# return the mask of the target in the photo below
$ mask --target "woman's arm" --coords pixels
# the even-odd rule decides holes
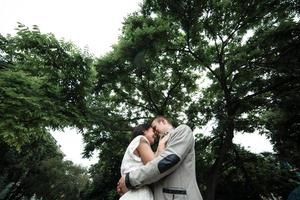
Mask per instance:
[[[168,141],[169,135],[167,135],[162,138],[160,138],[159,143],[157,149],[155,153],[153,152],[150,145],[145,139],[146,138],[141,137],[140,143],[135,152],[134,152],[137,156],[141,157],[143,164],[147,164],[148,162],[152,160],[159,155],[165,150],[167,139]]]
[[[154,159],[155,157],[154,153],[151,148],[150,144],[144,139],[146,138],[141,137],[140,143],[135,152],[133,153],[136,153],[141,159],[143,163],[144,164],[145,164]]]

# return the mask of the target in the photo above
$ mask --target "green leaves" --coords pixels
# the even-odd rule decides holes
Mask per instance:
[[[66,199],[79,199],[80,192],[89,180],[84,170],[62,160],[63,156],[58,152],[58,148],[48,132],[49,128],[55,129],[70,126],[75,126],[82,128],[87,119],[86,100],[90,87],[91,80],[90,59],[71,44],[59,41],[51,34],[41,34],[37,27],[31,30],[20,24],[16,36],[0,37],[0,131],[1,155],[0,192],[6,187],[5,195],[12,199],[17,198],[24,198],[28,199],[34,196],[38,198],[51,199],[61,198]]]
[[[1,37],[0,48],[1,46],[0,56],[1,60],[0,77],[0,112],[1,120],[0,125],[1,133],[0,138],[18,149],[32,137],[42,134],[46,128],[61,128],[67,126],[75,126],[82,128],[86,118],[86,97],[88,94],[91,82],[91,59],[82,53],[71,44],[59,41],[51,34],[41,34],[37,26],[32,30],[20,24],[16,36]]]
[[[207,189],[207,200],[214,200],[219,174],[225,171],[224,176],[236,178],[232,188],[245,184],[250,192],[252,187],[245,183],[246,173],[241,173],[233,167],[232,153],[233,147],[232,140],[236,132],[248,132],[261,131],[265,133],[266,123],[263,119],[265,113],[269,111],[271,105],[278,100],[274,95],[275,90],[298,91],[299,75],[298,71],[299,61],[299,19],[295,17],[296,10],[294,1],[229,1],[225,0],[215,1],[201,1],[187,0],[174,2],[166,1],[147,0],[143,3],[141,13],[136,13],[128,17],[124,23],[123,31],[118,43],[114,46],[114,50],[96,62],[97,80],[97,85],[95,89],[95,100],[92,108],[100,113],[107,113],[109,120],[100,117],[98,121],[93,122],[94,126],[86,132],[87,152],[103,147],[108,142],[106,136],[117,138],[114,133],[119,131],[125,134],[124,127],[130,127],[150,119],[155,114],[166,114],[180,122],[188,123],[192,128],[200,128],[210,121],[214,121],[216,125],[213,129],[211,138],[201,138],[206,141],[214,140],[210,152],[205,154],[205,159],[209,164],[207,172],[210,176],[203,187]],[[242,193],[240,198],[258,199],[259,195],[268,196],[268,191],[256,191],[247,196]],[[101,154],[106,159],[101,162],[113,162]],[[284,193],[277,193],[279,198],[285,195]],[[297,99],[291,95],[290,99]],[[275,170],[274,174],[281,172]]]
[[[73,164],[72,162],[63,160],[63,156],[58,147],[55,140],[51,137],[50,133],[45,131],[42,137],[35,137],[37,138],[30,137],[30,141],[23,144],[19,151],[6,144],[1,139],[0,144],[1,144],[0,149],[1,154],[0,163],[1,170],[0,175],[0,191],[6,191],[1,194],[8,198],[14,198],[17,196],[21,197],[25,199],[29,199],[33,196],[42,199],[54,199],[58,198],[68,200],[80,199],[80,194],[89,181],[87,171],[81,167]]]
[[[212,121],[216,122],[210,137],[198,136],[197,159],[202,191],[207,190],[207,200],[226,196],[230,199],[257,199],[275,194],[276,198],[284,198],[292,184],[283,185],[278,193],[272,181],[279,184],[285,177],[275,178],[277,174],[284,175],[274,155],[253,155],[232,145],[232,139],[236,132],[255,132],[268,133],[280,158],[285,159],[295,165],[299,164],[298,131],[299,111],[299,18],[295,17],[299,12],[295,1],[262,0],[240,1],[217,0],[212,1],[185,0],[176,2],[167,0],[161,1],[147,0],[143,3],[141,12],[132,14],[126,18],[119,40],[113,47],[113,51],[102,57],[95,59],[77,49],[73,44],[57,40],[53,34],[42,34],[37,27],[30,29],[20,24],[16,36],[0,36],[0,141],[21,153],[27,143],[47,137],[47,128],[59,129],[68,126],[75,126],[81,129],[86,144],[84,156],[90,157],[94,150],[99,150],[100,162],[91,168],[93,183],[88,186],[83,196],[87,199],[116,199],[115,184],[119,177],[120,162],[128,141],[130,129],[138,123],[148,122],[154,115],[161,114],[168,115],[178,123],[186,123],[196,130]],[[43,177],[48,180],[58,174],[64,177],[59,169],[69,170],[69,164],[54,159],[43,162],[36,170]],[[273,179],[264,177],[254,166],[261,166],[263,173],[272,174]],[[242,192],[231,196],[232,188],[239,188]],[[47,186],[61,192],[59,188],[49,183]],[[242,161],[238,162],[237,153],[242,153]],[[258,186],[260,179],[264,181],[265,187]],[[65,189],[71,192],[72,184],[68,184]],[[217,187],[218,176],[223,187]],[[252,183],[248,182],[249,173],[253,179]],[[49,168],[49,174],[42,172]],[[48,148],[40,148],[44,152]],[[71,182],[79,180],[67,179]]]

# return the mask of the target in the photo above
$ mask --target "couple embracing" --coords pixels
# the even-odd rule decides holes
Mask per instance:
[[[117,190],[121,196],[120,200],[169,200],[173,199],[180,200],[203,200],[197,185],[195,174],[195,161],[194,138],[191,129],[186,125],[181,125],[176,128],[174,128],[169,120],[163,116],[157,116],[150,125],[142,124],[134,128],[133,133],[133,138],[126,151],[123,158],[121,168],[121,177],[118,183]],[[151,146],[158,135],[159,141],[156,152],[152,151]]]

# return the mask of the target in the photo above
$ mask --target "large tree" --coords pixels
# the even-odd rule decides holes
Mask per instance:
[[[37,198],[50,199],[73,199],[79,199],[80,193],[88,180],[85,169],[75,166],[71,162],[63,161],[63,157],[48,129],[61,129],[67,126],[75,126],[82,129],[88,118],[87,102],[91,80],[91,57],[87,52],[83,52],[72,44],[56,39],[53,34],[42,34],[37,27],[30,29],[20,24],[15,35],[0,36],[0,150],[1,154],[0,165],[0,199],[30,199],[34,194]]]
[[[206,124],[208,120],[213,120],[216,124],[212,132],[212,139],[215,143],[211,163],[206,182],[206,200],[214,200],[222,166],[233,147],[232,142],[235,132],[253,132],[259,128],[264,128],[259,117],[268,110],[273,92],[279,88],[291,90],[291,86],[299,81],[299,74],[291,73],[299,67],[299,19],[297,15],[297,1],[228,1],[224,0],[214,1],[201,1],[193,0],[175,1],[166,1],[145,0],[140,13],[133,14],[126,19],[120,40],[111,53],[104,57],[99,59],[97,66],[97,85],[95,89],[95,99],[94,108],[114,119],[108,123],[107,119],[99,117],[97,123],[93,123],[86,136],[86,141],[91,144],[101,143],[102,138],[107,136],[114,131],[126,131],[132,125],[143,119],[149,119],[150,115],[164,114],[174,117],[179,122],[184,122],[195,128]],[[88,145],[88,151],[95,149],[96,145]],[[285,59],[286,55],[290,55],[289,59]]]

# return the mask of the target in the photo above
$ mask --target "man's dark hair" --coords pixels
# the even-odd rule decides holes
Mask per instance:
[[[131,140],[132,140],[136,137],[140,135],[144,135],[144,131],[149,130],[147,129],[151,128],[151,125],[149,124],[140,124],[133,128],[132,133],[132,135]]]
[[[153,120],[154,121],[161,122],[163,120],[167,121],[168,124],[172,125],[172,123],[170,119],[165,116],[161,115],[156,116]]]

